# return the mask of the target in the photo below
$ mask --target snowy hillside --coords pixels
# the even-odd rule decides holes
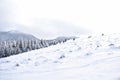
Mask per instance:
[[[34,50],[47,47],[52,45],[56,45],[56,44],[65,42],[71,39],[75,39],[77,37],[62,37],[58,39],[58,38],[50,40],[39,39],[30,34],[28,34],[17,31],[11,30],[13,31],[4,32],[0,32],[0,58],[6,57],[14,55],[19,54],[33,50]]]
[[[21,54],[0,59],[0,80],[120,80],[120,34],[111,34],[113,35],[109,35],[89,36],[83,36],[75,40],[71,40],[65,43],[56,45],[41,49],[28,52]]]
[[[20,40],[40,40],[32,35],[20,32],[18,31],[12,30],[10,31],[4,32],[0,32],[0,41],[7,41]]]

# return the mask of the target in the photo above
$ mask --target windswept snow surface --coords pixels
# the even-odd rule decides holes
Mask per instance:
[[[1,59],[0,60],[0,80],[120,80],[120,34],[113,34],[111,35],[105,35],[93,36],[88,38],[88,36],[83,36],[75,40],[71,40],[65,43],[60,44],[46,48],[28,52],[21,54],[5,58]]]

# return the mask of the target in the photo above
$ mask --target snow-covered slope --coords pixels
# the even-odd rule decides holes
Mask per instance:
[[[51,46],[47,48],[42,49],[29,52],[22,54],[17,55],[6,58],[0,59],[0,80],[120,80],[120,34],[114,34],[110,35],[104,35],[94,36],[90,37],[86,36],[81,37],[75,40],[71,40],[65,43],[56,45],[55,46]]]
[[[18,31],[12,30],[10,31],[4,32],[0,32],[0,41],[7,41],[20,40],[40,40],[34,36],[33,35],[20,32]]]

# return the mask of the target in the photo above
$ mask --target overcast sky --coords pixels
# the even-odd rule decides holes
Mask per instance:
[[[0,29],[1,31],[8,30],[17,30],[29,33],[31,33],[41,38],[47,38],[59,36],[70,36],[82,34],[99,33],[119,33],[120,21],[120,1],[118,0],[0,0]]]

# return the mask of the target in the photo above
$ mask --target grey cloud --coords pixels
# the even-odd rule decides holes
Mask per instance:
[[[68,23],[63,21],[53,20],[48,20],[42,19],[44,20],[39,19],[31,21],[32,22],[30,26],[26,26],[22,25],[19,27],[18,26],[19,30],[31,33],[33,33],[38,36],[41,37],[46,37],[44,38],[50,37],[65,36],[72,36],[76,35],[87,34],[92,33],[90,31],[82,27],[74,25],[75,24]]]
[[[61,36],[71,36],[75,35],[84,34],[90,33],[89,30],[82,28],[84,27],[77,26],[71,23],[66,22],[57,20],[53,20],[41,19],[32,19],[31,18],[30,23],[25,23],[29,25],[23,25],[25,24],[16,23],[13,19],[12,21],[12,17],[14,17],[13,13],[13,9],[12,2],[9,1],[11,0],[0,0],[0,31],[16,30],[19,30],[25,32],[30,33],[39,37],[41,38],[45,37],[43,38],[47,38]]]

